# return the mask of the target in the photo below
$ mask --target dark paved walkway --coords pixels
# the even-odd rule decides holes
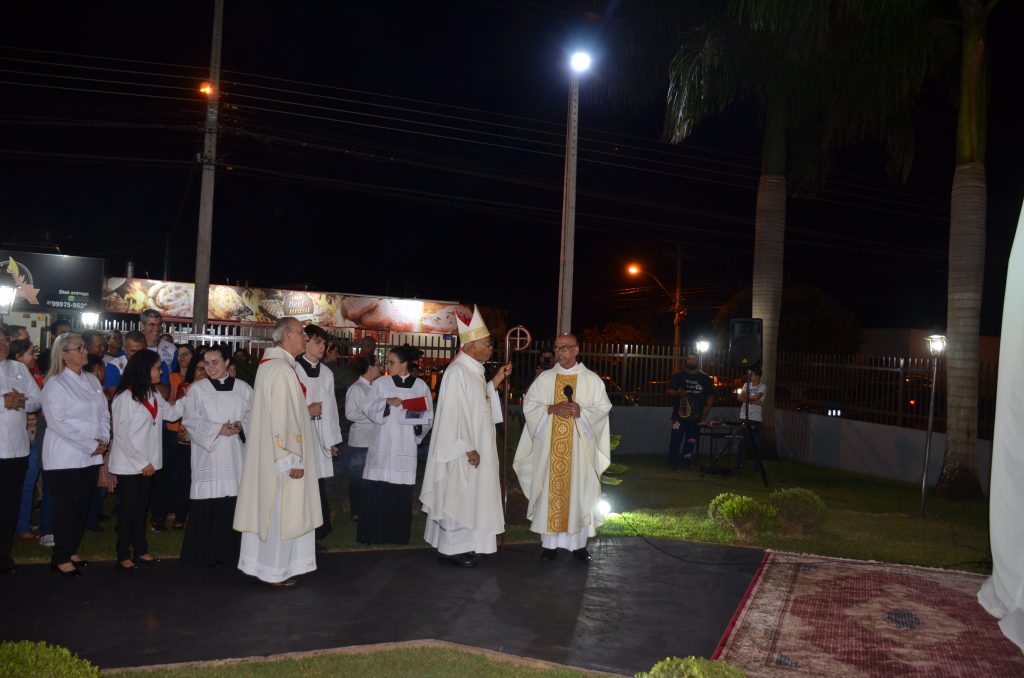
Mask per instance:
[[[439,565],[433,551],[419,550],[322,554],[317,572],[303,577],[298,588],[285,592],[260,586],[231,568],[199,569],[179,567],[176,561],[166,561],[153,568],[131,573],[116,571],[112,563],[93,563],[83,577],[62,580],[45,566],[22,566],[15,575],[0,577],[0,638],[42,640],[62,645],[105,668],[262,655],[392,641],[439,639],[567,664],[630,675],[668,656],[711,655],[761,560],[760,550],[653,539],[658,549],[638,538],[592,540],[593,561],[588,567],[561,552],[555,562],[540,562],[538,546],[513,546],[470,571]]]

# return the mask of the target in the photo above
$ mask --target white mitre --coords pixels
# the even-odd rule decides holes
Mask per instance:
[[[474,304],[473,317],[467,321],[461,314],[456,313],[457,324],[459,333],[460,343],[464,345],[470,342],[490,336],[490,333],[483,320],[478,307]]]

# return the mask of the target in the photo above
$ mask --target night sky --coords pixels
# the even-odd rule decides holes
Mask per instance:
[[[674,284],[676,242],[684,246],[683,288],[690,314],[683,333],[691,337],[707,330],[713,310],[750,283],[759,140],[753,108],[741,106],[708,123],[681,147],[660,143],[663,105],[628,112],[610,98],[600,73],[613,67],[616,54],[602,51],[616,3],[452,0],[444,3],[279,3],[226,0],[221,123],[214,221],[213,282],[465,301],[501,307],[542,337],[555,329],[568,54],[581,44],[595,49],[594,73],[582,81],[575,325],[602,325],[611,319],[648,325],[665,340],[672,337],[668,298],[650,282],[627,278],[625,263],[640,260],[670,287]],[[204,97],[196,91],[208,68],[213,2],[85,3],[36,2],[7,7],[0,32],[0,174],[0,247],[104,257],[110,274],[123,275],[127,259],[135,260],[136,275],[162,278],[164,239],[172,231],[170,280],[193,279]],[[862,327],[944,327],[949,206],[956,113],[937,86],[920,100],[916,165],[906,186],[885,178],[881,153],[867,146],[841,153],[820,197],[789,202],[786,284],[819,286],[853,309]],[[993,12],[989,38],[992,78],[988,163],[990,217],[982,334],[998,334],[1007,259],[1024,190],[1024,125],[1020,125],[1023,3],[1004,2]]]

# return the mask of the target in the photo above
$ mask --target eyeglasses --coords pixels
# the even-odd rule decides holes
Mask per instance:
[[[66,347],[61,350],[64,352],[79,352],[83,353],[87,350],[84,344],[73,347]]]
[[[570,345],[556,345],[554,348],[555,352],[566,352],[573,348],[577,347],[577,344]]]

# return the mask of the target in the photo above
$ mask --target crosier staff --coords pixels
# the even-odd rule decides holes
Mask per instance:
[[[507,524],[508,475],[509,475],[508,463],[510,451],[509,446],[509,419],[511,395],[511,378],[507,377],[503,384],[503,412],[504,416],[503,435],[503,450],[501,462],[502,506],[504,520]],[[525,327],[518,325],[509,330],[505,339],[505,362],[510,363],[512,352],[519,352],[528,348],[532,340],[530,333]],[[503,553],[505,542],[505,532],[501,533],[500,547]]]

